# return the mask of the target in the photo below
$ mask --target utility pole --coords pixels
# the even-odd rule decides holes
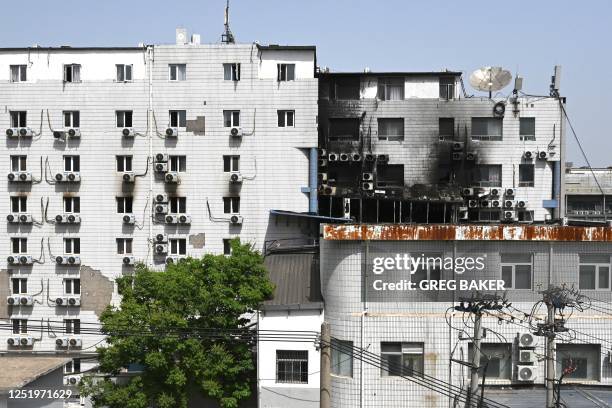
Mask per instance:
[[[468,397],[468,403],[468,408],[472,398],[478,395],[479,381],[479,375],[481,352],[481,343],[482,335],[481,324],[482,312],[476,311],[474,314],[475,320],[473,342],[473,350],[471,362],[471,374],[470,387]]]
[[[546,358],[547,362],[546,369],[546,408],[554,408],[555,365],[554,355],[555,357],[555,333],[553,331],[548,333],[546,344]],[[551,302],[547,302],[547,307],[548,311],[546,323],[549,328],[552,327],[554,331],[555,315],[555,308]]]
[[[320,357],[320,408],[331,408],[331,339],[329,323],[324,322],[321,326]]]

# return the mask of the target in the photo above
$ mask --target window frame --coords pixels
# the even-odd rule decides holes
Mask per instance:
[[[241,64],[236,62],[231,63],[223,63],[224,81],[229,81],[236,82],[240,81],[241,77]]]
[[[223,110],[223,127],[226,128],[236,127],[240,127],[240,121],[241,111],[239,110]]]
[[[503,141],[503,118],[497,117],[471,117],[471,125],[470,134],[471,140],[488,141]],[[474,134],[475,122],[483,122],[487,120],[487,134]],[[495,134],[488,134],[490,126],[489,122],[499,122],[499,135]]]
[[[239,172],[240,170],[240,155],[224,155],[223,158],[224,173],[232,173]]]
[[[519,139],[522,141],[536,141],[536,118],[534,117],[520,117],[519,120]],[[523,133],[523,123],[524,123],[528,122],[526,121],[533,122],[533,124],[529,124],[530,128],[532,125],[533,129],[533,133]]]
[[[11,280],[11,293],[14,295],[24,295],[28,293],[28,286],[27,282],[28,280],[27,278],[17,277],[12,277]]]
[[[168,163],[169,171],[172,172],[187,173],[187,155],[168,155]]]
[[[81,320],[77,318],[71,318],[69,319],[64,319],[64,334],[80,335],[81,333]]]
[[[224,196],[223,199],[224,210],[224,214],[231,215],[235,215],[240,214],[240,196]],[[227,211],[229,208],[229,212]]]
[[[332,375],[348,378],[352,378],[353,376],[354,364],[353,341],[347,340],[343,340],[332,338],[331,343],[332,343],[330,361],[330,371]],[[348,361],[348,369],[342,365]]]
[[[80,171],[80,155],[65,155],[63,156],[64,162],[64,171],[66,172],[79,173]]]
[[[15,196],[10,196],[10,204],[11,212],[13,213],[17,213],[21,214],[23,213],[27,213],[27,196],[17,195],[13,195]]]
[[[9,161],[10,159],[10,170],[13,172],[23,172],[27,171],[27,155],[11,155]]]
[[[133,238],[129,237],[118,237],[117,239],[116,237],[117,250],[117,254],[120,255],[132,255],[133,253]]]
[[[501,260],[503,255],[516,255],[511,253],[505,254],[500,254],[500,279],[504,281],[504,285],[505,289],[520,290],[527,290],[532,291],[534,284],[534,255],[531,253],[529,253],[530,258],[530,262],[524,261],[514,261],[510,262]],[[524,267],[529,266],[529,288],[516,288],[517,277],[517,267]],[[511,285],[507,287],[507,281],[504,277],[504,268],[510,268],[511,278]]]
[[[63,205],[64,213],[69,214],[80,214],[80,197],[78,196],[64,196],[63,199]]]
[[[176,63],[174,64],[168,64],[168,80],[171,82],[178,82],[185,81],[187,80],[186,75],[186,68],[187,64],[183,63]],[[174,75],[174,80],[173,77],[173,69],[175,70]],[[182,71],[182,76],[181,73],[181,69]]]
[[[11,319],[12,323],[12,329],[13,327],[12,333],[15,335],[19,335],[28,334],[28,319]]]
[[[64,278],[63,281],[63,285],[64,295],[72,296],[81,295],[81,279],[79,278]]]
[[[117,210],[117,214],[132,214],[133,212],[133,196],[118,196],[117,198],[116,196]],[[127,211],[128,207],[132,211]]]
[[[80,255],[81,244],[80,239],[79,237],[65,237],[64,239],[63,237],[64,247],[64,254],[69,255]]]
[[[439,99],[450,100],[455,99],[456,77],[450,76],[440,76],[438,80],[439,88]]]
[[[121,173],[128,172],[132,172],[133,170],[133,155],[116,155],[116,172]]]
[[[119,128],[129,128],[133,127],[133,110],[117,110],[116,112],[115,110],[116,122],[116,127]],[[128,123],[128,119],[129,121],[129,126]]]
[[[277,63],[277,82],[287,82],[296,80],[296,73],[295,75],[296,67],[296,63]]]
[[[382,101],[398,101],[405,100],[405,83],[406,79],[403,77],[379,77],[377,83],[377,98]],[[391,89],[397,87],[400,89],[400,93],[401,97],[392,99],[391,96]]]
[[[176,256],[187,256],[187,242],[186,238],[170,238],[168,247],[169,255]]]
[[[518,186],[521,187],[535,187],[535,164],[531,163],[520,163],[519,166],[519,179]],[[531,181],[524,181],[521,179],[525,176],[524,169],[526,169],[529,167],[531,170]]]
[[[11,237],[11,253],[14,255],[26,255],[28,252],[28,239],[25,237]]]
[[[275,383],[280,384],[308,384],[309,376],[308,368],[309,364],[309,350],[285,350],[277,349],[275,355]]]
[[[115,64],[116,68],[116,82],[132,82],[133,80],[133,64]],[[124,79],[119,79],[120,73],[120,71],[123,78]],[[128,76],[128,71],[129,73],[129,79],[127,78]]]
[[[82,82],[81,77],[82,70],[81,64],[70,63],[68,64],[63,64],[63,73],[64,71],[63,80],[64,83],[78,83]]]
[[[580,256],[579,254],[578,271],[578,286],[580,290],[608,291],[610,291],[611,287],[611,276],[612,266],[610,260],[610,256],[608,256],[608,263],[602,262],[584,261],[580,260]],[[594,267],[594,288],[584,288],[581,284],[582,267]],[[601,269],[603,268],[607,268],[607,287],[600,287]],[[608,254],[582,254],[585,255],[599,255],[604,256]]]
[[[292,127],[290,128],[295,128],[295,110],[277,110],[277,127],[283,128]],[[291,125],[288,125],[289,121],[291,121]],[[288,119],[291,118],[290,120]]]
[[[475,167],[476,173],[477,171],[478,180],[473,180],[472,183],[474,186],[481,187],[495,187],[499,188],[502,187],[503,167],[501,164],[480,164]],[[491,172],[489,171],[493,168],[499,168],[499,180],[497,181],[491,180]],[[487,180],[482,180],[482,175],[481,171],[487,168]]]
[[[183,214],[187,214],[187,197],[183,196],[173,196],[168,198],[168,213],[174,215]]]
[[[81,373],[81,359],[79,358],[75,358],[65,364],[64,369],[64,374],[76,374]]]
[[[27,64],[11,64],[9,67],[9,77],[11,83],[16,83],[27,82]],[[15,74],[17,75],[14,75],[14,70],[16,71]]]
[[[231,244],[232,238],[224,238],[222,239],[223,247],[223,254],[227,256],[230,256],[232,253]]]
[[[10,122],[10,127],[13,128],[20,128],[27,127],[27,111],[11,110],[10,112],[9,110]]]
[[[423,342],[399,342],[380,342],[381,377],[397,377],[401,376],[408,377],[423,377],[424,371],[424,361],[425,351]],[[408,356],[411,359],[417,359],[417,363],[419,364],[419,368],[414,368],[406,370],[405,360]],[[397,362],[394,368],[390,368],[388,365],[392,363],[389,360],[389,356],[400,356],[400,362],[401,368],[398,372]],[[384,346],[388,346],[388,348],[399,346],[399,351],[383,351]],[[409,352],[408,349],[420,347],[420,352]],[[385,363],[388,366],[385,368]]]
[[[377,134],[378,140],[391,141],[404,141],[405,137],[405,118],[401,117],[382,117],[377,119],[377,123],[378,129]],[[388,134],[386,133],[381,135],[381,128],[385,127],[384,123],[401,122],[401,134]],[[388,125],[387,128],[388,131]]]
[[[169,111],[169,127],[174,128],[186,128],[187,124],[186,113],[187,111],[184,109],[174,109]]]

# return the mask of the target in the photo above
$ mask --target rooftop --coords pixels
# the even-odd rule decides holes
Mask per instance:
[[[72,359],[64,357],[43,357],[25,356],[21,355],[19,356],[0,356],[0,366],[3,370],[0,370],[0,394],[7,392],[8,390],[21,388],[56,369],[61,367]]]

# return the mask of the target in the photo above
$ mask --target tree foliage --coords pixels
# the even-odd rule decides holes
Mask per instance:
[[[271,296],[273,288],[263,264],[263,257],[249,246],[233,241],[231,256],[207,255],[200,259],[189,258],[183,262],[168,266],[164,272],[150,270],[142,265],[138,266],[134,274],[116,279],[122,299],[119,307],[109,307],[100,317],[107,344],[99,349],[100,371],[109,375],[103,380],[90,378],[81,385],[81,393],[91,397],[95,406],[113,408],[186,407],[190,395],[195,392],[218,401],[221,408],[236,408],[239,402],[250,395],[250,386],[254,371],[253,344],[247,341],[236,341],[227,331],[243,328],[249,322],[245,315],[257,309],[263,301]],[[142,366],[142,371],[118,380],[116,376],[132,363]]]

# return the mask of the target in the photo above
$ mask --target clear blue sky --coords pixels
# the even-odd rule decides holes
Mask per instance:
[[[554,64],[563,65],[561,93],[568,98],[568,111],[593,167],[612,165],[612,104],[609,96],[612,92],[612,0],[577,1],[561,0],[469,1],[341,0],[231,0],[231,26],[238,42],[250,42],[317,45],[318,63],[334,70],[362,70],[365,66],[375,70],[438,70],[444,68],[469,72],[483,65],[500,65],[524,76],[524,91],[536,94],[546,94]],[[65,0],[59,1],[23,0],[3,3],[3,23],[0,29],[0,46],[61,45],[86,46],[136,45],[140,43],[173,43],[175,26],[183,26],[202,35],[202,42],[217,42],[222,31],[224,0],[148,0]],[[568,159],[582,165],[582,159],[568,132]]]

